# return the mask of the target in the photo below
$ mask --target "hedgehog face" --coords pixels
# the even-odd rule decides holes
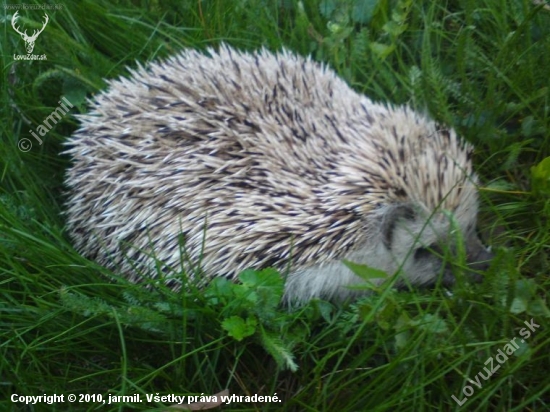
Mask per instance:
[[[378,222],[378,226],[369,226],[367,232],[377,233],[355,250],[346,255],[347,260],[383,270],[390,276],[399,271],[401,275],[397,287],[404,287],[408,284],[420,286],[434,286],[440,278],[443,286],[450,286],[455,282],[453,265],[457,263],[458,250],[464,250],[469,273],[476,280],[481,280],[477,272],[486,269],[492,256],[482,244],[475,232],[476,213],[464,213],[459,209],[453,213],[436,212],[428,214],[424,209],[406,204],[382,207],[376,215],[370,217],[369,222]],[[296,269],[288,275],[285,288],[285,302],[291,306],[296,302],[304,302],[318,296],[343,300],[361,293],[348,288],[353,285],[360,285],[365,282],[339,261],[333,261]]]
[[[458,263],[459,251],[463,249],[468,267],[468,274],[472,276],[474,280],[481,280],[477,271],[485,270],[492,255],[482,244],[475,231],[475,213],[467,219],[462,216],[458,217],[451,213],[437,212],[430,216],[419,210],[415,210],[410,206],[406,205],[395,208],[383,224],[382,236],[384,237],[384,245],[391,257],[390,273],[394,272],[400,268],[406,281],[400,283],[408,282],[413,285],[435,285],[440,275],[443,286],[451,286],[454,282],[453,265]]]

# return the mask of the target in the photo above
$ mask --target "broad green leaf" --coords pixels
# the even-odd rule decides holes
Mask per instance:
[[[226,319],[222,322],[222,326],[228,333],[228,335],[239,341],[243,340],[246,337],[253,335],[256,329],[257,323],[256,319],[250,317],[245,320],[238,316],[233,316]]]
[[[388,274],[384,271],[361,264],[357,264],[343,259],[343,263],[358,276],[365,280],[380,279],[384,279],[388,278]]]
[[[536,194],[546,196],[550,196],[550,157],[546,157],[537,165],[531,168],[531,183],[533,191]]]

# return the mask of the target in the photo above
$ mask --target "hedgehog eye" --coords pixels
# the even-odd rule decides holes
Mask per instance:
[[[428,248],[418,248],[414,253],[414,259],[417,260],[422,259],[430,255],[431,255],[431,253]]]
[[[433,244],[427,247],[422,247],[415,250],[414,255],[414,259],[416,260],[423,259],[427,258],[427,257],[439,252],[439,247],[435,244]]]

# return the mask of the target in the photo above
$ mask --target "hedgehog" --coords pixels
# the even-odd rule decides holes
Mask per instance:
[[[444,259],[444,251],[462,252],[473,274],[486,269],[492,256],[476,234],[478,178],[472,167],[473,146],[458,137],[456,132],[405,106],[377,103],[352,89],[327,66],[284,50],[274,53],[264,49],[247,53],[223,45],[200,52],[189,48],[165,60],[130,69],[129,77],[108,81],[108,88],[91,99],[89,114],[79,115],[81,126],[65,143],[72,162],[67,172],[66,229],[79,253],[139,283],[150,276],[176,290],[182,287],[182,272],[206,281],[220,275],[235,280],[244,269],[278,268],[285,278],[284,302],[301,304],[313,298],[344,300],[355,296],[364,280],[352,272],[345,261],[366,265],[396,277],[398,285],[429,286],[439,282],[451,286],[454,281],[452,259]],[[193,270],[200,260],[200,271]]]

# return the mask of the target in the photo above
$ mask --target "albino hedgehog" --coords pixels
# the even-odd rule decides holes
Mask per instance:
[[[180,286],[182,264],[190,274],[189,262],[200,263],[204,275],[234,277],[245,268],[277,267],[283,271],[290,266],[284,294],[288,302],[304,302],[315,297],[343,299],[355,293],[347,287],[363,282],[342,263],[343,259],[381,269],[390,275],[400,270],[401,282],[415,285],[434,284],[440,274],[445,284],[454,281],[449,267],[435,251],[459,249],[457,229],[461,232],[468,262],[485,262],[491,257],[475,233],[478,204],[475,175],[471,163],[472,147],[460,141],[453,130],[439,125],[411,109],[377,104],[357,93],[327,67],[285,51],[274,55],[266,50],[247,54],[222,45],[218,50],[209,49],[205,55],[189,49],[172,58],[131,72],[131,77],[110,81],[108,90],[94,97],[90,114],[81,116],[81,127],[67,142],[74,163],[68,171],[67,229],[77,249],[86,256],[123,273],[136,282],[144,275],[166,274],[162,280],[177,290]],[[191,260],[182,256],[181,238],[185,239],[185,252]]]

